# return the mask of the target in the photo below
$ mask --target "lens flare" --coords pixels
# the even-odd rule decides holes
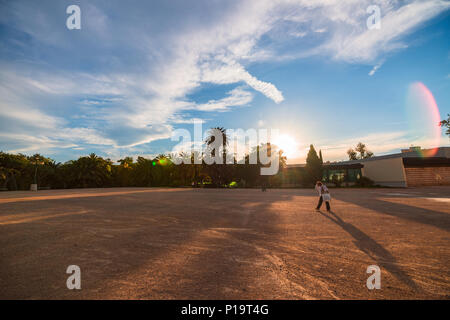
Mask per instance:
[[[428,152],[421,151],[421,157],[434,156],[436,153],[440,144],[441,134],[441,127],[439,126],[440,118],[439,110],[435,100],[430,90],[421,82],[416,82],[410,85],[408,92],[406,108],[410,127],[410,133],[414,138],[416,143],[424,147],[432,147]]]
[[[285,156],[289,157],[293,157],[296,155],[298,148],[296,140],[292,137],[288,135],[284,134],[283,134],[273,141],[273,142],[276,146],[282,150],[283,150]]]

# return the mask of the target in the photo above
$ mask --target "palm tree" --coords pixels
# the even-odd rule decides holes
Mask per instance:
[[[153,165],[152,174],[152,180],[155,186],[168,186],[172,184],[173,172],[174,167],[172,162],[169,157],[164,154],[160,154],[152,160],[152,167]]]
[[[33,183],[36,184],[37,184],[37,176],[38,166],[44,164],[44,157],[39,154],[36,154],[29,158],[30,162],[34,165],[34,176]]]
[[[217,136],[221,135],[222,137],[222,144],[223,160],[226,161],[226,155],[228,143],[228,136],[226,132],[226,129],[222,127],[213,127],[215,128],[211,128],[209,132],[210,134],[207,138],[205,142],[209,146],[215,141],[216,137]],[[215,156],[215,150],[212,150],[212,155]]]
[[[225,128],[221,127],[215,127],[210,129],[209,134],[210,134],[205,141],[207,146],[211,146],[214,142],[217,136],[222,136],[222,162],[222,166],[216,163],[209,166],[209,172],[215,186],[221,186],[226,183],[229,178],[229,169],[226,164],[227,150],[228,140],[228,136]],[[216,150],[214,148],[211,152],[211,156],[215,157]]]
[[[152,171],[153,169],[152,160],[146,159],[140,156],[139,156],[134,167],[133,176],[134,176],[133,181],[133,182],[136,186],[147,187],[152,185]]]
[[[132,172],[134,167],[133,158],[131,157],[125,157],[125,158],[118,160],[119,164],[118,166],[114,166],[113,174],[115,183],[116,186],[120,186],[124,187],[127,186],[127,187],[132,185],[133,181],[131,180],[132,176]]]
[[[83,187],[103,187],[109,185],[111,177],[111,161],[102,158],[93,153],[92,152],[89,156],[85,157],[81,157],[77,160],[72,163],[76,172],[76,178],[77,184]]]

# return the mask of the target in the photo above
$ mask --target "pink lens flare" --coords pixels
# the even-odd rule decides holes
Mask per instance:
[[[441,135],[441,127],[438,125],[441,119],[439,109],[432,93],[422,82],[416,82],[411,84],[408,91],[407,104],[407,110],[411,132],[417,140],[417,144],[419,144],[426,148],[431,148],[430,150],[421,152],[421,157],[433,156],[435,155],[440,145]]]

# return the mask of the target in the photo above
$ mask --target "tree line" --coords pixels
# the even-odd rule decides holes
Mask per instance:
[[[322,179],[323,169],[323,162],[321,150],[317,153],[313,145],[310,146],[306,161],[306,165],[295,170],[286,170],[286,163],[287,159],[277,147],[268,143],[253,147],[252,152],[256,153],[258,159],[257,164],[251,164],[249,160],[251,155],[247,154],[239,163],[235,157],[232,164],[217,164],[207,165],[199,153],[181,154],[184,158],[191,157],[191,164],[174,164],[173,155],[161,154],[153,158],[145,158],[140,156],[135,159],[128,157],[118,160],[117,164],[108,158],[104,158],[93,153],[64,163],[57,163],[52,159],[39,154],[31,156],[0,152],[0,189],[5,190],[29,190],[30,184],[35,183],[41,188],[88,188],[111,187],[248,187],[260,187],[301,186],[308,187],[314,185],[315,181]],[[276,175],[264,176],[260,174],[261,165],[259,159],[260,148],[265,148],[269,156],[273,152],[278,152],[279,170]],[[218,131],[223,135],[221,152],[226,160],[228,139],[225,128],[212,128]],[[357,149],[360,153],[359,158],[368,157],[368,152],[359,145]],[[209,145],[215,141],[212,134],[205,142]]]
[[[111,159],[105,159],[93,153],[88,156],[83,156],[76,160],[71,160],[64,163],[57,163],[53,159],[37,154],[30,156],[22,154],[11,154],[0,151],[0,190],[28,190],[31,183],[37,184],[42,188],[55,188],[120,187],[179,187],[183,186],[224,187],[258,187],[262,185],[276,187],[290,185],[307,187],[312,185],[323,177],[323,160],[321,150],[318,155],[312,144],[306,158],[306,165],[295,170],[286,170],[286,158],[282,151],[273,146],[261,144],[261,146],[254,147],[253,151],[259,155],[259,148],[264,147],[269,152],[279,152],[279,173],[272,176],[260,176],[261,164],[250,164],[248,153],[244,158],[244,164],[240,163],[235,159],[233,164],[222,165],[220,164],[206,165],[199,154],[193,153],[190,156],[193,164],[185,164],[175,165],[171,155],[161,154],[151,159],[138,156],[135,162],[131,156],[120,159],[116,165]],[[366,145],[360,142],[355,148],[348,149],[347,154],[349,160],[363,159],[372,157],[373,153],[367,149]],[[211,128],[221,133],[223,144],[222,150],[224,159],[226,159],[228,139],[225,129],[221,127]],[[440,122],[440,126],[447,129],[446,134],[450,136],[450,113],[447,119]],[[205,142],[210,145],[214,140],[214,136],[210,135]]]
[[[221,164],[206,165],[203,160],[198,164],[174,164],[172,156],[162,154],[150,159],[139,156],[136,160],[131,157],[126,157],[115,163],[110,159],[106,159],[93,153],[64,163],[57,163],[53,159],[37,154],[30,156],[0,152],[0,188],[4,190],[28,190],[32,183],[37,183],[40,189],[50,188],[54,189],[67,188],[131,187],[247,187],[259,187],[263,185],[274,187],[278,187],[290,181],[312,181],[320,177],[318,171],[310,170],[316,176],[308,178],[306,172],[299,175],[286,169],[286,157],[282,156],[279,160],[280,169],[276,175],[270,176],[260,176],[261,164],[248,164],[249,155],[245,156],[247,163]],[[192,159],[199,155],[192,153]]]

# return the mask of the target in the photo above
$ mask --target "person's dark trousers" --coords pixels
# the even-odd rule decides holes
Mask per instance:
[[[319,210],[320,209],[323,202],[322,196],[319,196],[319,200],[318,204],[316,208],[317,209]],[[330,205],[328,201],[324,202],[326,203],[326,207],[327,211],[330,211]]]

